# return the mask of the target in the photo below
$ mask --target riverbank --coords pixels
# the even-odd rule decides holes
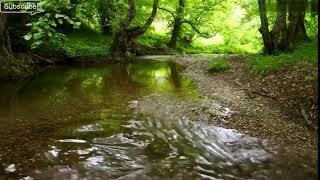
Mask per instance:
[[[269,140],[273,143],[279,145],[286,145],[293,146],[299,149],[317,151],[317,131],[311,126],[306,124],[303,115],[292,114],[290,107],[286,108],[285,100],[295,92],[282,85],[283,79],[279,78],[284,72],[279,72],[279,74],[272,74],[266,77],[262,78],[250,73],[250,69],[246,68],[245,60],[236,56],[232,57],[231,61],[232,66],[229,70],[212,74],[207,71],[209,60],[208,62],[205,56],[196,61],[194,57],[181,57],[174,60],[185,67],[184,75],[194,80],[202,97],[200,98],[206,98],[212,101],[217,101],[227,107],[233,112],[231,116],[227,118],[217,118],[214,116],[210,116],[209,121],[222,127],[236,129],[245,134],[263,139]],[[273,87],[273,90],[282,93],[275,94],[257,91],[256,89],[264,88]],[[189,111],[193,111],[200,114],[207,113],[200,108],[189,107]],[[292,79],[292,81],[300,81],[300,79]],[[294,95],[291,99],[296,99]]]

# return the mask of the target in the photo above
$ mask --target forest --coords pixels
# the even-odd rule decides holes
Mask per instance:
[[[38,0],[30,1],[0,0],[0,130],[0,179],[188,179],[317,179],[318,106],[318,0]]]

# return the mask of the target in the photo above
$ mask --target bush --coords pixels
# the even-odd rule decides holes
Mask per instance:
[[[169,42],[169,37],[165,34],[161,34],[150,31],[148,31],[143,35],[138,37],[137,41],[138,43],[139,44],[146,47],[155,48],[162,48],[166,47],[166,43]]]
[[[86,33],[74,33],[67,35],[67,36],[63,43],[52,43],[47,47],[43,48],[41,48],[50,53],[54,53],[63,54],[71,57],[82,56],[107,56],[109,53],[110,48],[112,41],[112,40],[111,36],[105,36],[100,34]]]
[[[231,66],[230,62],[225,59],[220,59],[218,60],[214,60],[213,62],[209,63],[208,68],[209,71],[212,72],[216,72],[225,71],[231,68]]]

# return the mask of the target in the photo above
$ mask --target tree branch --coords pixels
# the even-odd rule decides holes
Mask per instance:
[[[131,36],[133,37],[138,36],[146,32],[146,31],[150,26],[154,20],[155,17],[157,13],[158,8],[159,0],[154,0],[153,7],[152,11],[148,19],[144,25],[142,27],[138,26],[127,29],[127,33]]]
[[[167,9],[160,7],[158,9],[165,11],[171,14],[174,19],[176,15],[175,14],[175,13]]]
[[[129,26],[129,25],[133,20],[136,14],[136,1],[134,0],[128,0],[129,7],[128,10],[128,19],[126,23],[127,26]]]
[[[204,33],[199,30],[192,22],[185,20],[183,21],[181,21],[180,24],[181,24],[185,23],[190,25],[194,31],[195,31],[201,36],[205,38],[210,38],[213,37],[208,34],[209,33]]]

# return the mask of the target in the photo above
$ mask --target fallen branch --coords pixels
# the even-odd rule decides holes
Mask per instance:
[[[309,119],[307,114],[306,113],[305,109],[303,108],[301,108],[301,114],[303,118],[306,122],[309,127],[310,125],[311,127],[312,123]]]
[[[252,93],[262,96],[274,99],[278,99],[275,97],[271,96],[267,94],[262,93],[255,91],[251,91]]]
[[[236,83],[237,84],[242,87],[242,89],[246,91],[250,99],[254,98],[254,96],[253,96],[251,91],[249,91],[251,90],[247,88],[239,82],[237,80]]]
[[[270,98],[274,99],[278,99],[275,97],[271,96],[267,94],[262,93],[255,91],[251,91],[250,88],[247,88],[239,82],[237,80],[236,83],[243,88],[243,90],[247,91],[249,96],[249,98],[253,98],[254,96],[252,94],[260,95],[261,96]]]
[[[30,52],[26,53],[28,54],[42,60],[48,63],[53,64],[54,64],[54,62],[48,59],[42,57],[38,55],[34,54]]]

